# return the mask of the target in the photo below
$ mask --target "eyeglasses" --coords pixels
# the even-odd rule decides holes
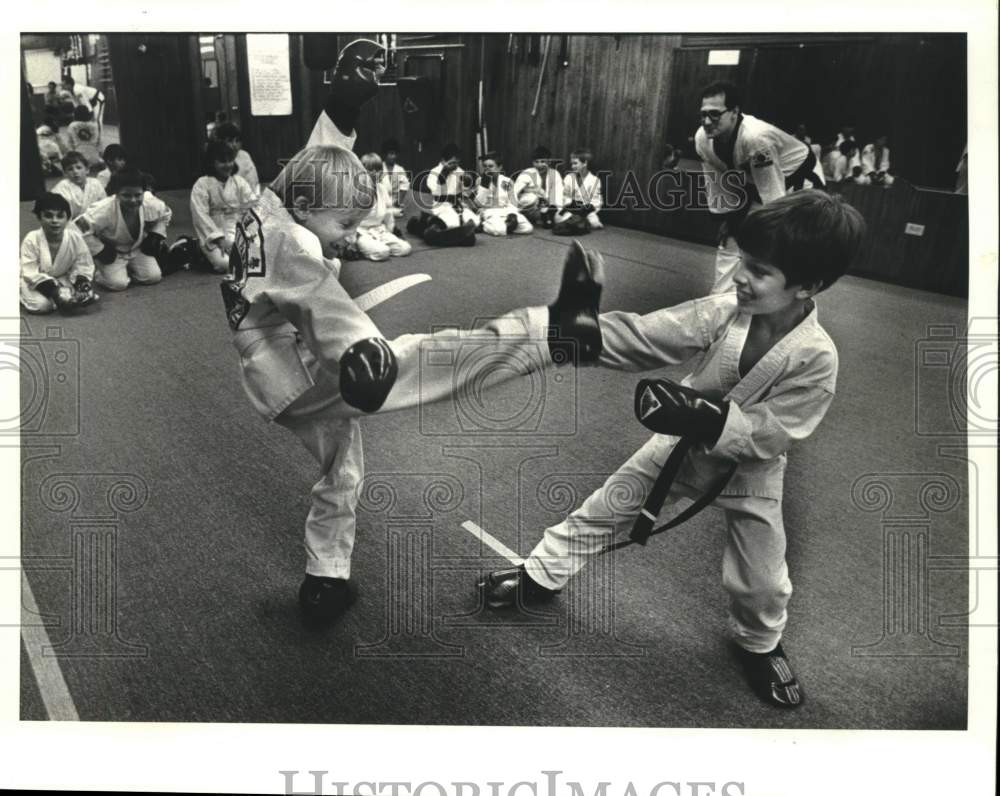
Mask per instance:
[[[713,122],[718,122],[724,114],[729,112],[733,109],[727,109],[722,111],[718,110],[703,110],[699,112],[699,119],[708,119]]]

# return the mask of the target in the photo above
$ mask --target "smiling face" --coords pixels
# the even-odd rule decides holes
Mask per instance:
[[[718,138],[725,138],[732,132],[735,127],[738,115],[738,108],[727,108],[725,94],[720,94],[702,98],[700,113],[702,126],[707,137],[711,139]]]
[[[134,212],[140,208],[143,202],[144,192],[143,186],[122,185],[119,189],[116,195],[120,206],[122,210]]]
[[[338,256],[340,246],[356,229],[358,225],[369,213],[370,209],[354,208],[350,209],[334,208],[318,208],[308,209],[301,205],[294,212],[297,221],[316,236],[320,241],[324,257],[332,258]]]
[[[540,175],[544,175],[548,170],[548,161],[541,159],[537,159],[532,161],[532,166],[538,171]]]
[[[801,285],[787,285],[784,273],[776,267],[746,252],[741,250],[741,263],[733,278],[735,283],[740,311],[753,315],[762,315],[779,313],[792,309],[795,305],[808,298],[814,291],[805,288]]]
[[[583,161],[576,157],[572,157],[570,161],[570,167],[573,172],[578,174],[587,168],[587,163]]]
[[[42,211],[39,217],[41,226],[46,236],[50,240],[59,240],[68,222],[68,215],[60,210],[47,209]]]
[[[225,182],[233,174],[235,167],[235,162],[234,158],[227,158],[220,160],[213,160],[213,170],[215,175],[221,182]]]

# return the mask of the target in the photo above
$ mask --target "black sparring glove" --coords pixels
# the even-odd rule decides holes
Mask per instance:
[[[97,262],[104,265],[108,265],[114,262],[118,255],[116,248],[110,244],[105,244],[104,248],[93,257]]]
[[[398,363],[392,350],[383,338],[370,338],[351,345],[340,359],[340,392],[346,403],[367,413],[375,412],[382,406],[389,394],[398,374]]]
[[[76,301],[73,289],[52,279],[48,279],[36,286],[36,290],[53,302],[58,310],[64,312],[70,311],[76,308],[80,304]]]
[[[85,276],[81,275],[74,280],[75,302],[78,307],[86,306],[98,300],[98,295],[94,292],[92,284],[90,280]]]
[[[693,438],[711,445],[715,444],[722,432],[728,415],[729,402],[711,399],[693,389],[662,379],[643,379],[637,385],[635,395],[635,408],[636,416],[644,426],[657,433]]]
[[[581,364],[596,361],[601,353],[603,342],[598,318],[600,297],[603,283],[603,258],[599,252],[585,249],[578,241],[574,240],[566,259],[559,293],[554,303],[549,306],[549,348],[554,363],[559,364],[570,362]]]
[[[140,251],[144,254],[155,257],[160,254],[162,248],[165,242],[165,236],[155,232],[148,232],[140,245]]]

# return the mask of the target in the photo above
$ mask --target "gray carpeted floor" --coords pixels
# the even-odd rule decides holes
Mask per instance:
[[[55,379],[36,432],[23,437],[23,548],[28,575],[80,719],[95,720],[708,727],[963,728],[966,721],[968,572],[935,566],[935,560],[967,556],[968,489],[964,459],[940,453],[941,444],[964,445],[950,430],[949,375],[921,355],[930,327],[963,328],[966,306],[962,301],[854,278],[844,278],[819,302],[822,321],[840,347],[838,398],[817,434],[790,454],[784,506],[794,591],[785,645],[807,690],[807,706],[784,714],[761,704],[744,685],[724,635],[726,602],[719,575],[723,529],[716,509],[577,580],[550,611],[528,618],[482,612],[473,587],[478,574],[505,562],[460,526],[471,519],[520,555],[646,438],[630,410],[635,376],[596,370],[548,373],[540,382],[508,384],[487,400],[495,417],[525,419],[514,433],[476,433],[464,405],[453,403],[364,420],[368,484],[352,566],[362,599],[336,627],[318,634],[301,627],[294,599],[302,569],[301,531],[315,465],[291,435],[256,418],[242,393],[215,277],[181,272],[158,285],[103,297],[97,310],[74,318],[24,316],[25,331],[47,368],[36,378]],[[547,303],[555,293],[568,241],[542,232],[516,240],[481,239],[475,248],[431,252],[420,244],[408,259],[346,265],[343,279],[355,293],[407,273],[429,273],[433,281],[410,289],[372,312],[386,336],[472,322],[520,305]],[[605,309],[650,310],[706,293],[714,255],[708,248],[610,227],[586,240],[607,258]],[[22,717],[45,718],[29,666],[23,666]],[[176,216],[170,235],[191,231],[185,194],[167,193]],[[22,378],[25,405],[39,404],[31,379]],[[21,234],[34,225],[24,207]]]

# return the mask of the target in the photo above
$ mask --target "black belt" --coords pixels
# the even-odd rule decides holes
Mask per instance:
[[[814,171],[817,163],[814,152],[807,144],[807,157],[793,173],[786,178],[785,182],[786,190],[801,190],[806,180],[810,181],[813,188],[824,189],[825,186],[822,180]]]
[[[716,499],[721,493],[730,480],[736,469],[735,464],[702,495],[683,511],[666,523],[654,529],[653,526],[680,469],[683,459],[695,443],[693,439],[682,437],[676,444],[665,462],[636,519],[628,539],[607,545],[600,551],[601,554],[626,547],[635,543],[645,546],[650,537],[675,527],[692,518]]]

